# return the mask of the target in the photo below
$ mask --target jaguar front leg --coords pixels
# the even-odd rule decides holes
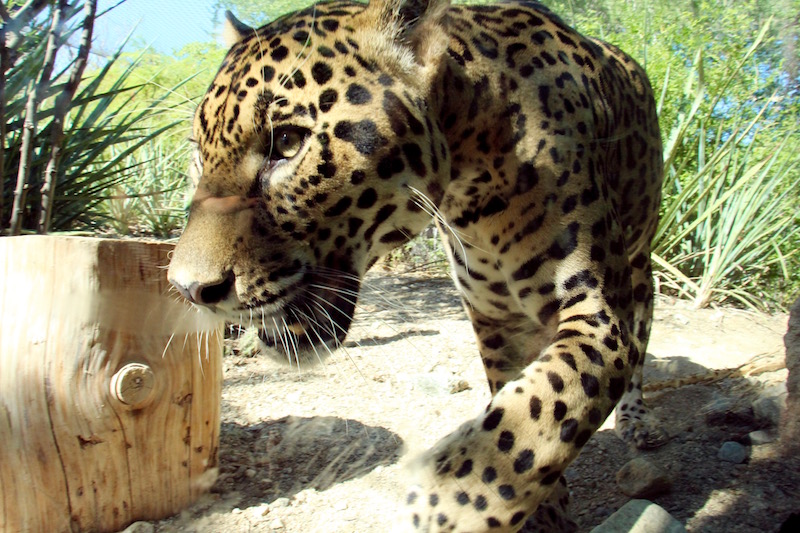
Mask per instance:
[[[472,532],[486,531],[517,532],[542,503],[549,500],[566,468],[609,414],[623,394],[639,355],[625,321],[617,319],[609,307],[592,310],[598,300],[588,297],[584,305],[578,304],[561,313],[554,337],[534,360],[497,391],[484,414],[466,423],[425,453],[420,462],[422,478],[419,486],[410,492],[407,500],[415,527],[426,532],[441,531]]]
[[[534,324],[528,317],[520,316],[515,319],[498,320],[481,314],[465,301],[465,308],[472,323],[491,393],[494,395],[509,382],[515,380],[533,360],[537,359],[542,350],[546,348],[555,334],[555,324],[551,327],[544,325]]]
[[[661,446],[667,442],[669,438],[667,434],[645,404],[642,393],[643,381],[643,371],[653,314],[654,293],[649,244],[642,244],[639,252],[631,258],[633,299],[632,335],[641,356],[634,367],[631,380],[616,409],[615,431],[621,440],[638,449],[651,449]]]

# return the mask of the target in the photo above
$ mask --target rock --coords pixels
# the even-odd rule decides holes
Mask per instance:
[[[153,524],[146,522],[142,521],[138,521],[133,523],[126,528],[120,533],[153,533],[155,530]]]
[[[265,516],[269,513],[270,509],[268,504],[262,504],[257,506],[252,507],[248,510],[253,519],[258,520]]]
[[[784,340],[786,351],[785,360],[788,373],[786,384],[787,390],[786,407],[780,428],[781,441],[784,451],[788,456],[800,454],[800,296],[792,305],[786,334]]]
[[[454,394],[465,391],[471,389],[471,387],[468,381],[461,379],[455,379],[450,381],[450,393]]]
[[[661,507],[647,500],[637,499],[628,502],[600,525],[591,530],[591,533],[686,533],[685,527]]]
[[[709,425],[720,425],[725,423],[725,417],[734,407],[734,403],[730,398],[718,397],[702,407],[701,412]]]
[[[346,501],[338,501],[333,505],[333,509],[336,511],[343,511],[347,509],[348,505]]]
[[[276,518],[269,523],[269,527],[273,530],[283,530],[285,527],[284,523],[278,518]]]
[[[294,495],[292,499],[293,503],[305,503],[314,500],[318,495],[317,491],[313,488],[305,488]]]
[[[758,431],[753,431],[748,434],[748,439],[751,446],[759,445],[771,443],[777,440],[777,436],[773,432],[764,430],[756,430]]]
[[[624,494],[635,498],[642,497],[651,497],[668,491],[671,485],[671,483],[666,473],[658,466],[644,458],[638,457],[625,464],[616,474],[616,480],[619,487]]]
[[[746,447],[736,442],[730,441],[726,441],[720,448],[717,454],[717,456],[720,460],[737,464],[745,462],[748,456],[748,451]]]
[[[284,508],[289,506],[290,504],[290,500],[286,497],[280,497],[282,498],[277,498],[277,499],[270,503],[270,508]]]
[[[753,411],[757,420],[763,423],[767,423],[773,426],[779,426],[782,415],[786,408],[787,395],[783,386],[774,386],[766,389],[760,393],[758,398],[752,402]]]
[[[711,426],[730,425],[748,425],[753,424],[754,418],[752,411],[749,407],[726,397],[718,397],[713,400],[701,408],[701,413],[703,413],[706,423]]]

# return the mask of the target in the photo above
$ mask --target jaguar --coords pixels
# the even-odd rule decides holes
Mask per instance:
[[[322,357],[342,343],[351,323],[364,274],[381,258],[434,223],[438,225],[456,284],[473,327],[492,397],[485,410],[423,453],[405,502],[409,527],[421,531],[569,531],[576,527],[567,512],[565,470],[616,406],[617,435],[638,449],[658,445],[666,438],[642,401],[642,371],[654,306],[650,246],[657,225],[662,177],[662,145],[653,93],[644,69],[620,49],[577,32],[540,4],[520,0],[488,5],[450,5],[449,0],[338,0],[311,6],[254,29],[228,15],[225,33],[231,47],[195,114],[193,125],[199,181],[167,275],[184,298],[232,323],[255,324],[265,351],[302,363]]]

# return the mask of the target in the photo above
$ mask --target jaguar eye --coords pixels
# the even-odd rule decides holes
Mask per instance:
[[[273,139],[270,160],[286,159],[290,159],[299,153],[307,136],[307,132],[302,129],[294,127],[279,127],[274,130],[272,138]]]

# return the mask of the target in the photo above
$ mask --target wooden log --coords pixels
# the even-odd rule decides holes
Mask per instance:
[[[167,285],[166,272],[171,244],[43,236],[0,238],[0,265],[3,275],[0,291],[0,532],[116,531],[136,520],[154,520],[177,513],[208,489],[216,478],[220,415],[222,326],[190,307]]]
[[[800,296],[795,301],[790,310],[787,332],[784,336],[785,351],[785,365],[788,370],[787,381],[787,400],[780,427],[780,437],[784,454],[788,457],[800,455]]]

